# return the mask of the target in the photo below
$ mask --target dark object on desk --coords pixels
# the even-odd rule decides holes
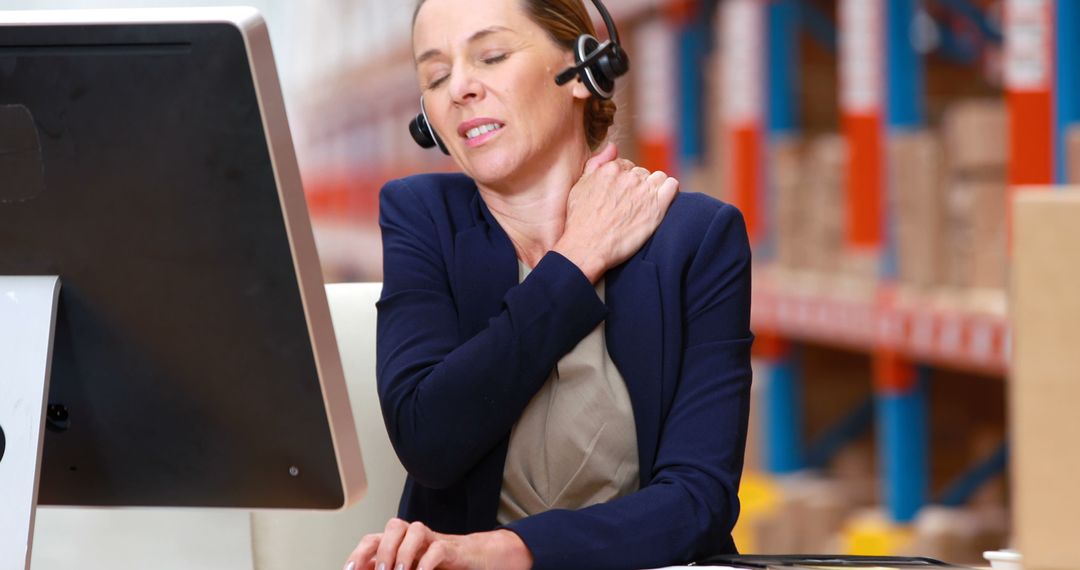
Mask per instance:
[[[723,565],[741,568],[824,568],[840,567],[863,568],[964,568],[951,565],[935,559],[925,558],[885,556],[816,555],[719,555],[702,561],[701,565]]]

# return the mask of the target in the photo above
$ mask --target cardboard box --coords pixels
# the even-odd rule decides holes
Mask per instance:
[[[1080,489],[1077,482],[1080,471],[1080,447],[1076,439],[1080,429],[1080,414],[1076,413],[1080,395],[1080,275],[1080,189],[1041,189],[1022,189],[1014,202],[1014,271],[1012,276],[1013,362],[1009,388],[1012,447],[1011,461],[1015,534],[1026,570],[1071,570],[1080,566]]]
[[[1066,160],[1067,182],[1070,184],[1080,184],[1080,125],[1072,125],[1066,132]]]
[[[985,565],[982,552],[1003,548],[1007,539],[1007,524],[1002,509],[949,508],[938,506],[927,506],[920,511],[914,524],[915,530],[913,541],[903,550],[905,555],[930,557],[957,564]]]
[[[803,146],[798,139],[789,138],[772,142],[769,150],[768,175],[776,205],[774,222],[775,228],[777,260],[781,266],[792,269],[806,268],[808,250],[805,236],[807,229],[807,189],[803,175]]]
[[[897,244],[897,269],[900,283],[918,288],[926,288],[938,285],[943,281],[944,201],[942,144],[930,130],[891,134],[888,142],[889,206]]]
[[[809,269],[828,274],[834,273],[841,269],[844,242],[843,238],[845,209],[843,195],[843,175],[847,152],[845,139],[838,135],[824,135],[814,139],[808,146],[802,180],[805,191],[804,203],[806,230],[804,239],[806,244],[807,265]]]
[[[1008,252],[1007,245],[1006,213],[1007,187],[1004,181],[995,177],[976,178],[972,177],[956,177],[948,187],[947,192],[944,241],[945,284],[962,289],[980,288],[987,289],[1004,289],[1006,285]]]
[[[945,151],[951,171],[956,174],[966,174],[982,172],[999,173],[996,175],[1003,178],[1008,159],[1008,115],[1005,101],[998,99],[973,99],[954,104],[945,111],[943,118],[943,132],[945,144]]]

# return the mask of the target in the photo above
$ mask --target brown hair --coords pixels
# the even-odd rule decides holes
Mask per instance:
[[[582,0],[518,0],[523,3],[531,20],[544,29],[552,40],[564,49],[574,51],[578,36],[585,34],[596,36],[596,30]],[[596,150],[606,138],[609,128],[613,123],[617,107],[614,101],[592,96],[585,103],[584,124],[587,141],[590,148]],[[413,17],[413,25],[420,9],[426,0],[418,0]]]

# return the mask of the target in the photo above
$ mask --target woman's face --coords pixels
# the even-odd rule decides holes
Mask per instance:
[[[426,0],[416,18],[413,37],[414,54],[428,118],[463,171],[480,183],[494,184],[509,179],[529,168],[545,168],[553,154],[569,143],[585,146],[582,103],[590,94],[578,81],[560,87],[553,82],[556,74],[573,63],[573,55],[559,46],[526,14],[520,2],[503,0]]]

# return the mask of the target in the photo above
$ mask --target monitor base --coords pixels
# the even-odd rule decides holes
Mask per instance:
[[[0,428],[5,434],[6,445],[0,460],[0,543],[0,570],[30,569],[32,543],[49,384],[53,340],[60,286],[59,277],[0,277],[0,373]]]

